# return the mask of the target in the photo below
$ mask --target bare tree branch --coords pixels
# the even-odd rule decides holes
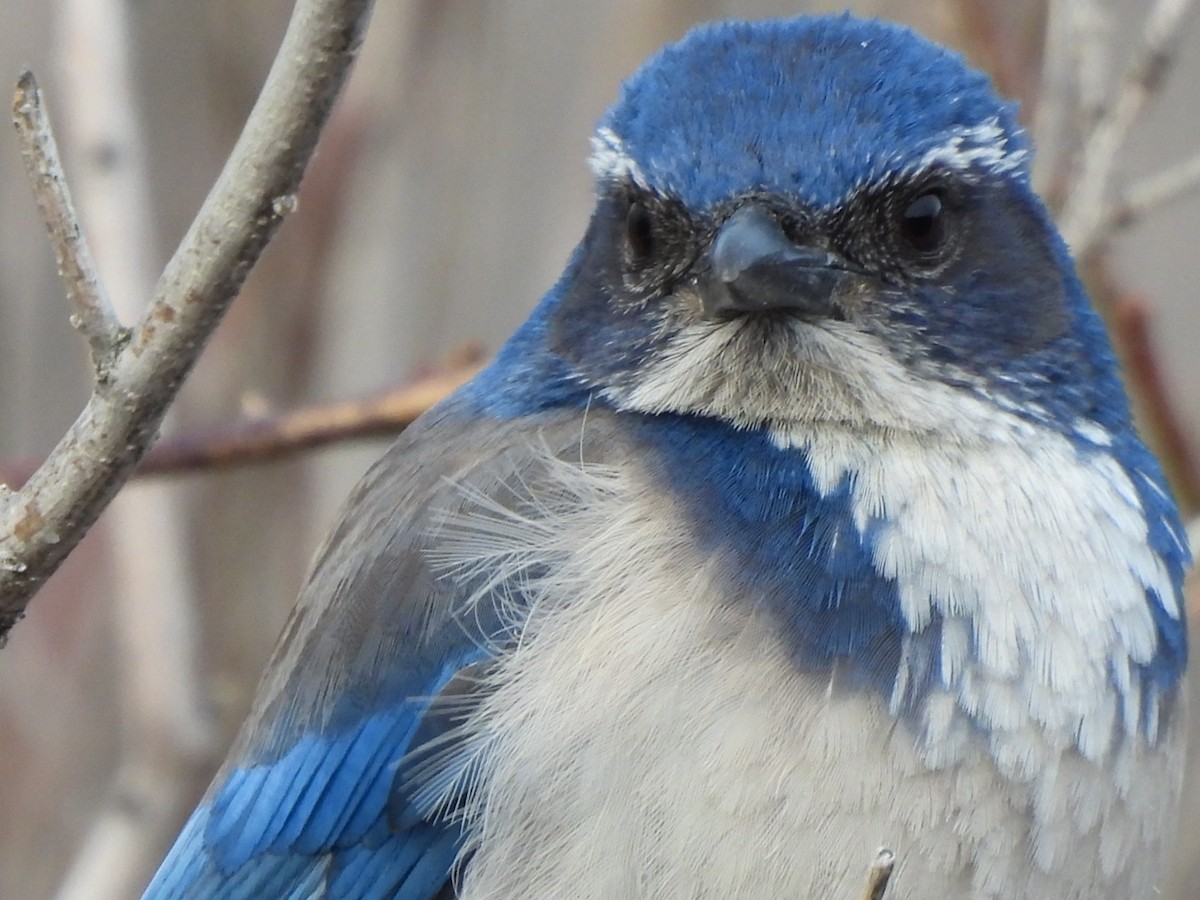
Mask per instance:
[[[112,565],[111,633],[118,649],[116,697],[121,752],[108,791],[57,890],[56,900],[117,900],[137,895],[163,856],[167,836],[176,832],[214,766],[219,743],[201,669],[197,585],[188,557],[186,505],[171,484],[129,486],[114,497],[106,515],[106,542]],[[129,0],[55,0],[58,68],[64,118],[60,129],[69,151],[74,193],[91,240],[92,253],[119,318],[136,322],[152,294],[157,271],[154,260],[156,237],[139,92],[134,73]]]
[[[1096,248],[1098,236],[1107,218],[1105,204],[1117,154],[1148,100],[1156,93],[1173,59],[1182,33],[1182,22],[1195,5],[1195,0],[1158,0],[1146,19],[1140,43],[1122,76],[1114,97],[1102,110],[1085,143],[1067,191],[1059,220],[1061,232],[1077,258],[1085,258]]]
[[[1147,214],[1171,202],[1181,199],[1200,188],[1200,153],[1187,160],[1146,178],[1131,187],[1121,199],[1111,205],[1105,218],[1096,229],[1095,243],[1099,245],[1108,241],[1118,233],[1135,224]]]
[[[1196,0],[1156,0],[1143,21],[1139,41],[1107,101],[1103,100],[1110,52],[1105,11],[1096,0],[1050,0],[1042,84],[1037,120],[1040,171],[1039,186],[1048,196],[1060,198],[1058,217],[1062,234],[1071,247],[1098,307],[1107,312],[1113,340],[1124,362],[1128,388],[1155,437],[1156,450],[1184,507],[1193,507],[1200,497],[1200,468],[1179,414],[1167,393],[1151,343],[1146,308],[1115,285],[1106,252],[1115,236],[1151,211],[1200,187],[1200,155],[1142,180],[1114,198],[1113,185],[1117,155],[1150,102],[1160,88],[1178,50],[1185,18],[1196,8]],[[1064,148],[1067,143],[1079,143],[1082,148],[1072,161]],[[1048,156],[1042,151],[1064,143]]]
[[[1083,136],[1091,132],[1102,113],[1108,92],[1111,50],[1109,39],[1111,17],[1099,0],[1048,0],[1041,56],[1041,82],[1033,119],[1037,157],[1034,175],[1036,189],[1057,208],[1067,187],[1069,170]]]
[[[0,636],[21,616],[30,597],[70,551],[128,477],[153,440],[167,408],[202,347],[282,219],[295,208],[299,182],[323,124],[359,46],[371,6],[370,0],[298,0],[289,28],[255,108],[217,182],[158,283],[146,313],[110,369],[108,383],[99,383],[84,410],[39,470],[19,492],[7,496],[0,514]]]
[[[165,439],[147,454],[136,473],[136,477],[169,475],[236,467],[273,461],[304,451],[356,439],[391,436],[399,433],[424,412],[473,377],[481,368],[476,358],[409,384],[368,397],[302,408],[233,425],[210,433]]]
[[[478,345],[468,345],[438,369],[411,382],[364,397],[302,407],[271,415],[256,416],[200,432],[186,433],[163,438],[144,457],[133,474],[134,479],[196,473],[273,462],[306,451],[354,440],[397,435],[417,417],[469,380],[479,371],[484,354]],[[37,461],[18,461],[0,465],[0,478],[11,484],[20,485],[36,471]]]
[[[88,341],[95,378],[100,384],[107,380],[109,368],[130,336],[130,331],[122,326],[98,278],[92,256],[79,223],[65,179],[55,140],[36,80],[31,72],[25,71],[19,77],[13,103],[13,119],[20,141],[22,154],[38,206],[49,232],[57,262],[72,308],[71,322]]]
[[[1078,112],[1075,117],[1084,129],[1091,129],[1104,113],[1107,94],[1107,77],[1112,63],[1110,41],[1111,14],[1100,6],[1099,0],[1068,0],[1067,5],[1071,19],[1070,34],[1066,46],[1067,55],[1072,59],[1078,95]]]

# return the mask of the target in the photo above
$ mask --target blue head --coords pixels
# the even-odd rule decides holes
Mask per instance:
[[[1122,428],[1128,415],[1106,338],[1088,304],[1067,252],[1029,183],[1029,151],[1012,106],[997,99],[985,77],[967,68],[960,57],[898,26],[837,16],[703,26],[653,57],[630,79],[593,137],[598,203],[589,228],[563,279],[518,338],[509,359],[540,357],[547,398],[575,391],[623,409],[715,416],[739,427],[778,431],[818,421],[923,431],[959,422],[965,397],[1068,431],[1085,424]]]
[[[666,471],[719,545],[768,547],[782,561],[812,544],[782,519],[803,514],[813,488],[841,511],[822,510],[823,522],[842,521],[859,538],[860,568],[875,572],[880,554],[871,526],[851,516],[849,498],[861,470],[830,465],[845,441],[874,453],[901,444],[940,452],[942,481],[951,482],[960,448],[974,446],[986,460],[1000,443],[1019,446],[1029,466],[1046,465],[1038,447],[1065,447],[1098,483],[1127,484],[1169,578],[1147,594],[1161,650],[1154,676],[1171,683],[1186,659],[1177,608],[1186,553],[1176,512],[1154,460],[1136,436],[1106,333],[1091,307],[1064,244],[1029,182],[1030,150],[1015,113],[960,57],[896,25],[841,16],[705,25],[655,55],[629,80],[596,129],[592,159],[598,201],[588,229],[562,278],[468,394],[476,405],[504,417],[562,405],[604,404],[625,412],[655,446],[668,442]],[[827,595],[828,620],[858,635],[867,616],[846,616],[836,589]],[[884,587],[872,594],[876,619],[893,628],[899,605]],[[1030,512],[1027,536],[1054,516]],[[872,509],[885,520],[897,511],[880,502]],[[845,543],[832,537],[817,544],[830,550]],[[746,572],[776,570],[747,561]],[[996,536],[979,526],[984,547]],[[851,642],[830,640],[841,653]]]

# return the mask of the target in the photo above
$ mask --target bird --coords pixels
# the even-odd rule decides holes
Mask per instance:
[[[1181,582],[1190,558],[1177,509],[1156,459],[1137,434],[1110,341],[1031,177],[1032,149],[1014,106],[960,56],[897,24],[843,15],[705,23],[651,57],[625,83],[591,136],[595,210],[563,273],[484,371],[409,427],[359,483],[319,552],[234,747],[148,888],[146,898],[519,898],[859,898],[879,847],[896,854],[888,898],[1157,898],[1178,820],[1187,652]]]

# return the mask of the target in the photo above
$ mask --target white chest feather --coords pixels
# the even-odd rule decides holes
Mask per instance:
[[[853,898],[861,895],[869,863],[880,845],[896,850],[899,862],[889,899],[1042,897],[1129,900],[1153,895],[1177,789],[1178,735],[1152,747],[1138,730],[1141,702],[1130,667],[1151,657],[1156,639],[1143,596],[1148,585],[1172,602],[1167,576],[1148,549],[1137,499],[1119,470],[1097,479],[1049,442],[1034,457],[1014,446],[975,459],[897,444],[884,447],[806,437],[818,485],[826,490],[851,473],[856,518],[889,523],[879,540],[876,566],[897,581],[905,619],[915,631],[940,616],[942,682],[921,697],[917,724],[893,715],[907,688],[903,661],[894,697],[842,688],[836,676],[800,670],[767,616],[746,599],[724,596],[718,558],[699,555],[670,501],[648,490],[637,474],[548,461],[562,487],[561,498],[527,519],[484,508],[463,529],[446,560],[460,570],[493,571],[492,590],[517,589],[535,599],[515,647],[500,657],[484,699],[464,726],[472,794],[466,811],[473,854],[461,887],[461,898]]]
[[[942,682],[957,707],[994,734],[994,755],[1006,765],[1021,766],[1022,747],[997,743],[1018,736],[1028,725],[1065,735],[1088,760],[1103,761],[1116,734],[1132,735],[1142,723],[1151,735],[1157,728],[1156,696],[1143,697],[1133,667],[1151,662],[1157,648],[1157,633],[1145,591],[1154,590],[1172,617],[1179,616],[1169,572],[1148,544],[1147,526],[1135,488],[1119,465],[1104,453],[1082,461],[1065,438],[1031,429],[1032,433],[980,447],[921,448],[912,437],[870,444],[828,432],[804,441],[819,490],[827,493],[846,477],[852,481],[853,515],[862,531],[873,521],[885,523],[875,533],[875,567],[896,582],[903,616],[911,631],[920,633],[936,616],[940,621]],[[944,761],[952,758],[955,738],[931,720],[930,751]],[[895,702],[902,700],[906,673],[901,670]]]

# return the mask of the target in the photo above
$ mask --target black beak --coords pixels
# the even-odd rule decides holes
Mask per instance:
[[[788,311],[804,317],[842,318],[835,299],[839,288],[854,276],[845,260],[827,250],[793,243],[784,233],[775,217],[767,210],[757,204],[749,204],[736,211],[721,227],[711,247],[711,280],[703,288],[703,308],[706,315],[717,318],[769,311]]]

